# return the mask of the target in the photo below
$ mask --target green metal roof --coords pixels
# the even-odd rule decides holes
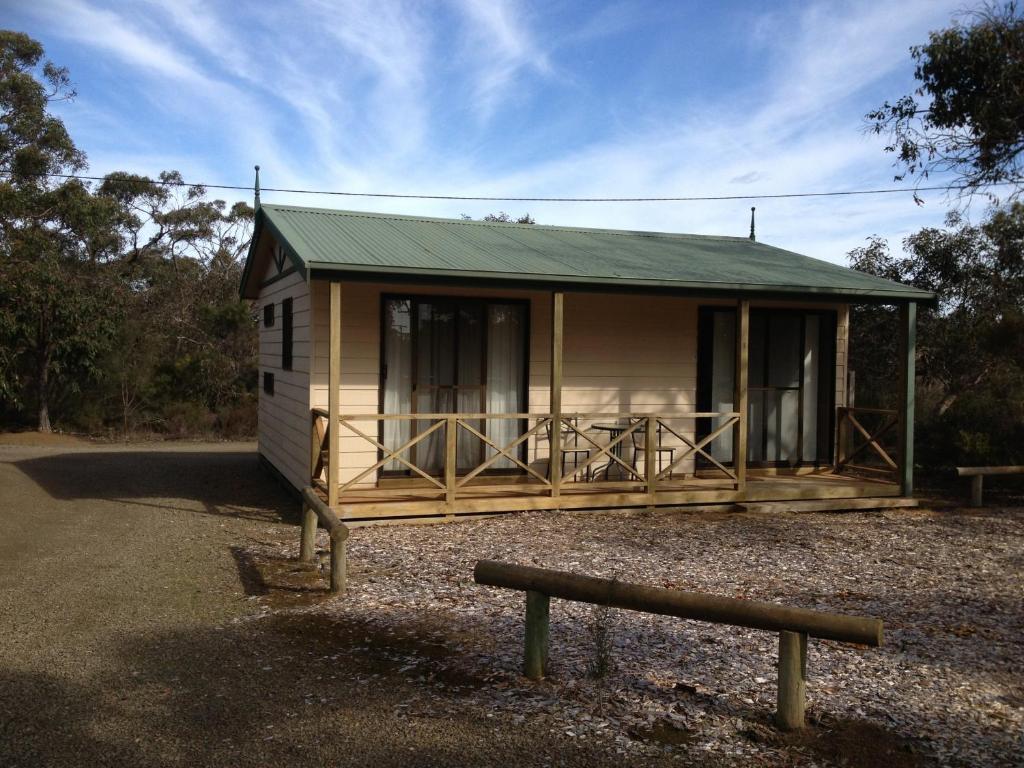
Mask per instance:
[[[457,279],[617,289],[661,289],[715,293],[767,293],[789,296],[835,297],[850,300],[933,301],[933,294],[742,237],[731,237],[484,222],[300,207],[268,204],[260,207],[241,292],[252,297],[259,287],[249,284],[256,247],[265,230],[271,232],[299,270],[317,277],[329,272],[364,278],[431,280]]]

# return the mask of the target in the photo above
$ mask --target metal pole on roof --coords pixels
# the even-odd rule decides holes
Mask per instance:
[[[254,209],[258,210],[260,207],[260,167],[257,163],[255,167],[254,201]]]
[[[749,239],[752,241],[756,241],[755,232],[755,212],[756,208],[752,206],[751,209],[751,215],[750,230]]]

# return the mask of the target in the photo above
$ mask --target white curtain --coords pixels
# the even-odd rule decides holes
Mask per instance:
[[[524,353],[523,349],[524,327],[523,306],[507,304],[493,304],[488,306],[487,341],[487,395],[486,412],[491,413],[519,413],[523,399]],[[503,447],[513,441],[521,432],[521,421],[514,419],[488,419],[487,424],[487,435],[496,444]],[[515,468],[516,464],[503,456],[490,466],[501,469]],[[487,446],[486,457],[494,456],[495,451]]]
[[[410,301],[406,299],[390,299],[385,302],[385,327],[384,410],[385,414],[411,413],[412,371],[412,324]],[[383,428],[383,445],[393,450],[408,441],[411,435],[411,423],[406,420],[385,420]],[[406,468],[400,462],[392,460],[385,465],[384,470],[400,470]],[[408,451],[404,455],[408,459]]]
[[[713,315],[711,410],[715,412],[731,412],[734,406],[735,356],[735,313],[730,311],[716,311]],[[733,430],[729,429],[712,441],[709,453],[719,461],[732,461]],[[723,416],[713,419],[711,430],[717,430],[726,420]]]

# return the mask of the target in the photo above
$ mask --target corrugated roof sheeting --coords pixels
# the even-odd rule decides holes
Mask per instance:
[[[461,272],[491,276],[495,279],[549,278],[563,282],[623,284],[633,281],[690,287],[700,284],[713,291],[716,285],[791,293],[804,291],[930,301],[933,294],[744,238],[522,225],[403,216],[264,204],[259,211],[308,268],[390,272],[407,270],[420,274],[448,275]]]

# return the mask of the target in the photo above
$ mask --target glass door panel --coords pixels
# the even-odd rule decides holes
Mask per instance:
[[[748,356],[748,462],[753,465],[782,466],[827,461],[830,454],[830,414],[834,373],[834,316],[831,312],[792,310],[752,310],[750,316],[750,330]],[[731,309],[706,309],[702,313],[700,338],[698,399],[700,410],[729,412],[734,406],[735,312]],[[711,455],[721,462],[731,461],[732,433],[717,438],[711,445]],[[699,434],[707,434],[719,425],[719,419],[700,426]]]
[[[490,302],[472,298],[386,298],[383,304],[382,405],[385,413],[517,413],[525,410],[526,332],[526,304]],[[409,459],[424,471],[437,476],[444,472],[445,434],[443,428],[422,439],[410,452]],[[458,472],[469,471],[495,452],[466,429],[458,429],[456,451]],[[383,444],[393,449],[436,424],[436,418],[411,421],[384,421]],[[502,446],[509,443],[520,433],[517,420],[473,419],[465,422]],[[402,463],[393,460],[383,468],[388,472],[406,472]],[[514,463],[504,458],[490,466],[500,469],[515,469]]]

